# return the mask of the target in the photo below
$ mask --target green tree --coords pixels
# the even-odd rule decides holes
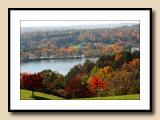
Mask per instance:
[[[83,65],[83,71],[86,73],[90,73],[93,67],[94,67],[94,63],[92,62],[88,59],[86,59],[84,64]]]

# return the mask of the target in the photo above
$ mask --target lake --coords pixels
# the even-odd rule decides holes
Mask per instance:
[[[57,71],[57,72],[62,74],[65,75],[69,72],[71,68],[72,68],[76,65],[81,64],[85,62],[86,58],[81,58],[83,59],[60,59],[44,60],[34,61],[23,63],[21,63],[21,73],[24,72],[32,73],[39,72],[46,69],[51,69],[53,71]],[[94,61],[98,59],[96,58],[89,58],[89,60],[93,60]]]

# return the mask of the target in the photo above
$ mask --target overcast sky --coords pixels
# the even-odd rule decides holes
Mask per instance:
[[[21,21],[21,27],[34,27],[49,26],[56,26],[54,27],[59,26],[67,26],[82,25],[91,25],[106,24],[127,24],[125,23],[132,24],[139,24],[139,21]]]

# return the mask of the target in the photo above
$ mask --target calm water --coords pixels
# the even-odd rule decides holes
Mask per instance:
[[[39,72],[45,69],[50,69],[54,71],[56,71],[64,75],[65,75],[69,72],[72,67],[78,64],[80,64],[84,63],[86,59],[84,58],[82,59],[62,59],[46,60],[34,61],[25,63],[21,63],[21,72],[25,72],[32,73]],[[96,58],[90,58],[90,60],[94,60],[94,61],[98,59]]]

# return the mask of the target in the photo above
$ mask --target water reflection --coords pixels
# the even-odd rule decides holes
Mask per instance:
[[[64,75],[66,75],[72,67],[78,64],[81,64],[85,62],[86,58],[82,58],[84,59],[62,59],[46,60],[33,61],[31,62],[21,63],[21,73],[24,72],[32,73],[39,72],[45,69],[50,69],[54,71],[56,71]],[[95,61],[98,59],[96,58],[89,58],[90,60]]]

